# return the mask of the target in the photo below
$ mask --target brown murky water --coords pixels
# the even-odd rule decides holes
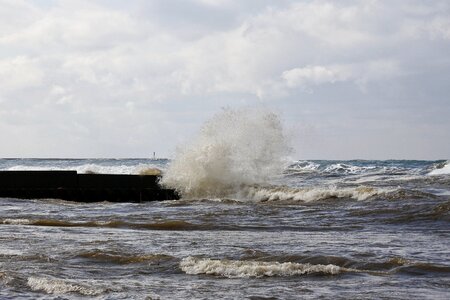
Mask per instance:
[[[450,178],[448,174],[429,175],[436,166],[446,162],[315,162],[294,163],[286,172],[268,185],[246,187],[235,197],[140,203],[111,203],[81,204],[54,199],[36,200],[0,199],[0,299],[75,299],[82,298],[109,299],[266,299],[315,299],[320,298],[357,299],[448,299],[450,288]],[[87,161],[9,160],[3,163],[3,169],[28,167],[83,168],[87,165],[107,168],[115,172],[125,168],[129,171],[143,164],[156,164],[151,161],[113,161],[97,160]],[[163,169],[167,161],[160,161],[158,166]],[[355,171],[355,166],[366,169]]]

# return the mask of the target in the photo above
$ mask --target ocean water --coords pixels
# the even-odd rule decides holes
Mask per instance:
[[[385,161],[354,160],[350,161],[304,160],[293,159],[288,136],[279,117],[270,111],[243,109],[239,110],[225,109],[206,122],[197,135],[178,148],[173,160],[125,159],[0,159],[0,170],[75,170],[82,172],[137,174],[148,168],[159,168],[163,174],[161,184],[179,190],[182,200],[141,203],[75,203],[56,199],[26,200],[0,198],[0,299],[218,299],[450,299],[450,160],[428,161],[393,160]]]
[[[0,198],[0,299],[73,299],[84,298],[105,299],[304,299],[376,299],[448,299],[450,290],[450,163],[446,161],[356,161],[291,161],[283,166],[282,172],[263,184],[249,183],[241,184],[226,195],[196,197],[198,191],[177,201],[138,203],[77,203],[53,199],[35,200]],[[94,171],[104,173],[135,174],[148,167],[161,168],[169,177],[172,161],[139,159],[0,159],[1,170],[44,169],[74,169],[80,172]]]

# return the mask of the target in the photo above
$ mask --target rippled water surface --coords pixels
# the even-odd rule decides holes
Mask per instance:
[[[448,299],[450,294],[450,180],[447,161],[299,161],[291,164],[282,175],[263,185],[243,186],[237,193],[224,197],[144,203],[107,203],[83,204],[55,199],[37,200],[0,199],[0,298],[57,299],[93,298],[98,299],[221,299],[350,299]],[[165,170],[169,161],[162,160],[0,160],[0,169],[75,169],[81,172],[92,170],[109,173],[137,173],[145,167],[156,167]]]

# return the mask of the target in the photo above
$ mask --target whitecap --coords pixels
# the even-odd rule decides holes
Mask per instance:
[[[334,275],[349,270],[332,264],[325,265],[305,263],[307,264],[288,262],[281,263],[277,262],[251,261],[231,260],[220,260],[205,258],[198,258],[190,256],[180,261],[180,268],[187,274],[193,275],[202,274],[221,276],[229,278],[246,278],[253,277],[276,276],[288,276],[312,274],[325,274]]]
[[[46,277],[30,277],[27,282],[28,286],[35,291],[43,291],[49,294],[56,294],[77,293],[86,296],[95,296],[100,294],[104,292],[104,289],[98,288],[93,287],[71,281],[59,279],[55,279]]]
[[[29,225],[33,222],[31,220],[27,219],[13,219],[7,218],[9,219],[5,219],[1,222],[4,224],[13,225]]]
[[[447,161],[443,166],[439,168],[439,167],[435,169],[428,173],[428,175],[443,175],[450,174],[450,161]]]
[[[285,172],[288,173],[309,173],[316,172],[320,169],[320,164],[310,161],[298,161],[291,164],[286,168]]]
[[[159,169],[163,166],[150,164],[126,165],[125,164],[119,165],[103,165],[90,163],[76,166],[41,166],[19,165],[7,168],[6,170],[13,171],[20,171],[24,170],[31,171],[49,171],[58,170],[74,170],[81,174],[86,173],[111,174],[139,174],[147,170],[152,169]]]
[[[23,251],[15,249],[0,249],[0,256],[19,256],[23,255]]]
[[[295,188],[284,186],[268,186],[268,187],[254,185],[256,186],[248,186],[243,188],[239,193],[238,197],[244,199],[257,202],[272,201],[298,201],[309,202],[322,200],[332,198],[348,198],[358,200],[364,200],[377,195],[382,195],[390,193],[394,191],[393,189],[385,189],[366,186],[351,187],[339,188],[334,186],[328,187],[315,187]]]

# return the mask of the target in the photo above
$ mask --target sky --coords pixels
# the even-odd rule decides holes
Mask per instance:
[[[173,157],[176,147],[190,140],[205,122],[224,108],[265,107],[280,114],[292,145],[293,159],[450,159],[450,0],[375,1],[205,0],[34,0],[0,0],[0,157],[152,157],[154,151],[158,157]]]

